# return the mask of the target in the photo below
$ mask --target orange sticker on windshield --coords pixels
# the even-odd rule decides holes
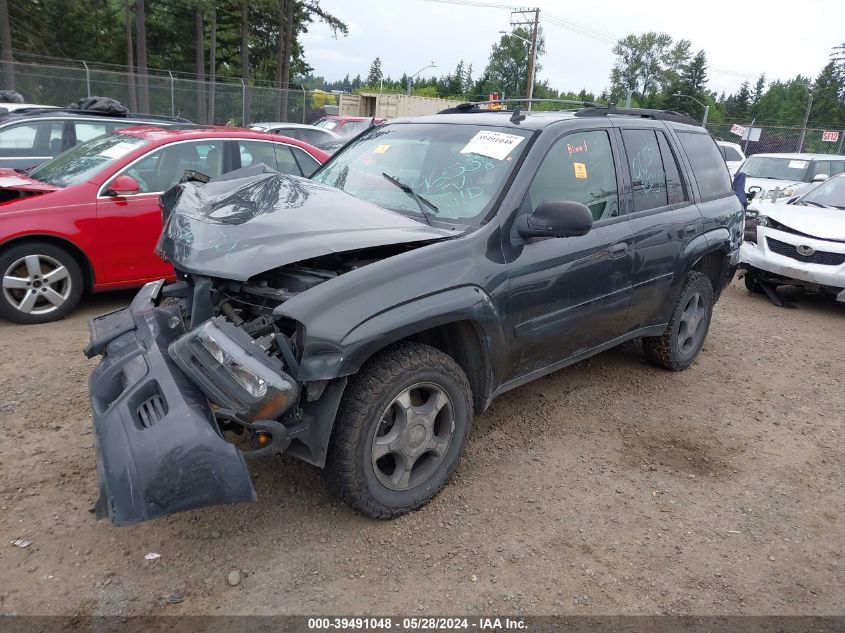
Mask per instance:
[[[573,163],[575,177],[578,179],[587,179],[587,172],[585,163],[581,163],[575,162],[577,163]]]
[[[390,144],[383,144],[376,146],[372,153],[380,154],[383,154],[387,152],[391,146]]]

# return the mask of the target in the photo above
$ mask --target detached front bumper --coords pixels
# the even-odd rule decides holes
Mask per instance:
[[[126,525],[208,505],[253,501],[256,497],[242,453],[222,437],[207,399],[173,362],[167,352],[168,345],[186,332],[175,308],[156,308],[153,304],[164,282],[155,282],[145,285],[128,308],[89,320],[91,340],[85,351],[88,357],[102,355],[103,359],[90,378],[90,395],[97,452],[97,466],[101,492],[97,507],[98,519],[108,515],[116,525]]]
[[[837,301],[845,301],[845,243],[828,241],[778,230],[770,227],[757,227],[757,242],[743,242],[741,249],[741,266],[758,269],[775,276],[817,286],[823,286],[840,290],[837,296]]]

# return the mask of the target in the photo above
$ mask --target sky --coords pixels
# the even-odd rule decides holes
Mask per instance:
[[[828,61],[832,46],[845,42],[841,26],[845,18],[844,0],[809,0],[777,8],[781,0],[760,1],[710,0],[696,3],[671,0],[576,2],[560,0],[538,0],[529,7],[539,7],[546,48],[537,80],[547,80],[554,89],[578,91],[583,88],[598,94],[609,85],[609,74],[614,61],[612,41],[627,34],[656,31],[691,40],[693,51],[705,49],[709,64],[709,89],[719,92],[734,93],[746,77],[752,84],[762,72],[769,79],[789,79],[800,73],[815,78]],[[403,73],[412,74],[434,61],[438,67],[423,71],[422,76],[451,74],[460,60],[472,65],[475,79],[485,68],[492,45],[501,37],[498,31],[510,29],[510,10],[506,9],[449,4],[428,0],[320,0],[321,7],[346,22],[350,34],[334,38],[327,26],[315,22],[302,38],[306,59],[315,72],[330,81],[360,75],[365,79],[373,59],[380,56],[384,74],[398,80]],[[481,4],[507,4],[507,0],[477,0]],[[569,29],[552,23],[569,22]]]

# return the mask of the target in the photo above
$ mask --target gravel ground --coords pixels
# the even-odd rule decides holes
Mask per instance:
[[[845,305],[801,294],[797,309],[779,309],[734,282],[718,305],[704,352],[691,370],[675,375],[644,364],[638,343],[613,350],[502,396],[478,421],[466,455],[452,483],[426,508],[389,523],[365,519],[327,495],[318,469],[283,457],[250,464],[259,498],[255,504],[203,509],[127,528],[96,522],[92,513],[97,488],[86,380],[95,363],[83,358],[87,318],[128,302],[131,292],[90,297],[76,313],[62,322],[28,328],[0,322],[0,424],[4,437],[0,453],[0,614],[491,614],[842,614],[845,603],[845,494],[845,443],[841,434],[845,401]],[[9,543],[20,536],[33,542],[23,549]],[[162,555],[154,562],[144,560],[151,551]],[[226,579],[238,571],[236,587]]]

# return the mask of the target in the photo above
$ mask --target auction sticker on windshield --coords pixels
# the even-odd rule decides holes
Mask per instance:
[[[804,169],[807,165],[807,161],[799,160],[791,160],[788,165],[788,168],[793,169]]]
[[[499,160],[504,160],[507,156],[525,137],[499,132],[482,130],[475,134],[460,152],[461,154],[474,153]]]

